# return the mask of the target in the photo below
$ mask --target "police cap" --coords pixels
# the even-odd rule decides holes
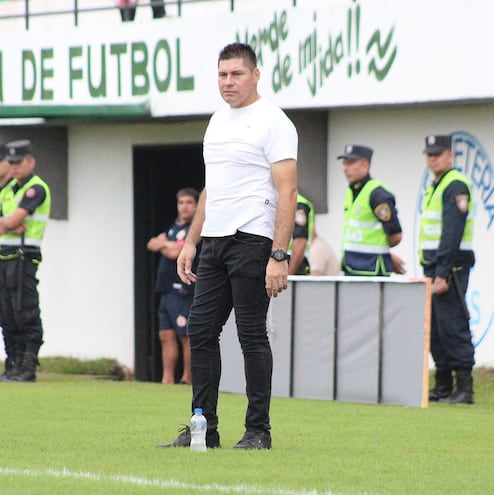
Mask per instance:
[[[28,140],[20,140],[7,143],[7,158],[10,163],[17,163],[22,161],[27,155],[31,155],[33,154],[31,142]]]
[[[441,153],[446,150],[450,150],[452,147],[452,135],[430,135],[425,138],[425,146],[424,153]]]
[[[364,158],[370,162],[373,154],[373,149],[368,147],[359,145],[347,144],[345,146],[343,154],[340,155],[336,158],[341,159],[356,160],[360,158]]]
[[[7,149],[6,145],[2,144],[0,144],[0,161],[4,160],[6,158],[7,154]]]

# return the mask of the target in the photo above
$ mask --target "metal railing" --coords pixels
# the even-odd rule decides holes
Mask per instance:
[[[5,13],[0,12],[0,21],[10,19],[24,19],[24,26],[27,31],[30,27],[30,20],[34,18],[50,16],[65,15],[73,15],[73,20],[74,26],[79,26],[79,19],[82,14],[109,11],[118,11],[120,8],[115,0],[109,0],[107,5],[100,5],[85,7],[81,7],[81,0],[72,0],[73,6],[69,8],[58,8],[46,10],[37,10],[32,7],[36,6],[37,0],[4,0],[0,5],[5,8],[8,5],[24,5],[17,12],[11,13]],[[235,12],[235,7],[239,0],[209,0],[165,0],[166,7],[176,5],[178,17],[182,15],[182,6],[190,4],[212,2],[227,4],[231,12]],[[135,3],[135,8],[139,9],[152,6],[152,1],[141,1]],[[287,3],[296,6],[297,0],[287,0]],[[99,3],[103,4],[105,0],[101,0]]]

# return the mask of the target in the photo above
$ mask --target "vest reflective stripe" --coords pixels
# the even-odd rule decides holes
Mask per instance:
[[[385,254],[389,252],[389,247],[372,246],[370,245],[357,244],[345,243],[345,250],[348,251],[364,253]]]
[[[425,211],[423,214],[422,218],[425,218],[435,220],[442,220],[442,210],[440,211]],[[467,219],[474,219],[473,214],[470,210],[467,215]]]
[[[47,222],[49,218],[49,216],[44,214],[36,214],[36,212],[32,212],[34,213],[28,216],[31,220],[38,221]]]
[[[27,246],[31,246],[40,247],[41,245],[51,208],[51,194],[48,185],[39,177],[35,175],[13,194],[13,192],[3,197],[2,209],[5,216],[12,214],[17,208],[25,194],[33,185],[40,185],[45,189],[46,195],[45,200],[30,214],[25,218],[24,223],[26,230],[24,234],[24,242],[19,234],[8,233],[1,236],[0,240],[0,244],[12,246],[19,246],[23,243]]]
[[[434,251],[439,248],[442,231],[443,197],[445,189],[454,181],[460,181],[467,186],[469,193],[469,198],[468,211],[462,238],[459,247],[460,250],[472,250],[473,232],[473,197],[470,184],[466,178],[456,169],[452,169],[443,178],[435,189],[432,184],[427,188],[424,196],[422,208],[423,212],[420,225],[419,242],[419,258],[422,264],[428,264],[428,260],[424,257],[424,251]]]
[[[439,240],[435,240],[433,241],[423,241],[421,244],[422,249],[425,250],[434,250],[438,249],[440,242]],[[460,250],[472,250],[473,248],[473,243],[469,241],[461,241],[460,244]]]
[[[354,227],[358,229],[374,230],[378,230],[382,228],[382,226],[380,222],[376,221],[377,222],[360,221],[353,219],[349,219],[347,225]]]
[[[10,236],[8,237],[2,237],[0,241],[1,246],[2,245],[15,246],[21,246],[22,242],[21,241],[21,235],[16,238]],[[29,236],[25,236],[24,239],[24,245],[39,247],[41,246],[42,242],[43,241],[38,239],[27,237]]]

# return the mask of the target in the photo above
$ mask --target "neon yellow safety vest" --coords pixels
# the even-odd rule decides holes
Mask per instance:
[[[51,205],[51,194],[48,186],[39,176],[34,175],[22,186],[14,193],[12,188],[9,188],[11,193],[6,193],[3,197],[2,207],[3,215],[7,216],[13,213],[17,208],[25,194],[33,185],[40,185],[46,190],[46,197],[42,204],[37,207],[34,211],[25,218],[24,223],[26,227],[24,234],[24,245],[30,246],[40,247],[50,213]],[[12,233],[7,233],[2,236],[0,241],[2,245],[21,246],[21,235]]]
[[[4,201],[4,197],[7,197],[12,191],[12,187],[15,182],[13,179],[9,179],[9,180],[0,190],[0,210],[2,209],[2,205]],[[3,213],[3,216],[5,216],[5,213]]]
[[[468,213],[462,237],[459,248],[461,250],[472,250],[473,230],[473,197],[470,184],[466,178],[456,169],[452,169],[442,178],[436,188],[431,184],[427,189],[424,195],[419,235],[419,258],[422,265],[428,265],[430,261],[424,251],[436,251],[440,243],[442,230],[443,196],[445,189],[454,181],[459,181],[463,183],[467,186],[469,193]]]
[[[346,272],[355,275],[387,275],[391,273],[384,261],[384,256],[389,256],[389,246],[386,234],[381,223],[376,216],[370,205],[370,195],[377,187],[384,187],[377,179],[371,179],[364,186],[354,201],[351,188],[347,189],[344,201],[344,205],[343,258],[343,266]]]

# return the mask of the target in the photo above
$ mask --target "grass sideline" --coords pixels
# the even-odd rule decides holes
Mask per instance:
[[[48,356],[39,359],[39,371],[46,372],[66,374],[91,375],[104,377],[116,380],[122,380],[132,378],[130,370],[113,358],[87,359],[81,359],[72,357],[58,356]]]
[[[155,444],[175,438],[179,425],[188,419],[191,392],[189,386],[92,379],[73,375],[39,374],[38,383],[0,383],[2,409],[0,463],[0,494],[5,495],[79,495],[192,494],[196,493],[266,495],[295,495],[342,494],[397,495],[490,494],[494,485],[492,463],[494,428],[494,372],[489,369],[476,369],[475,373],[476,405],[431,404],[428,409],[283,398],[272,398],[273,447],[271,451],[237,452],[230,447],[242,436],[246,401],[243,395],[221,394],[219,408],[222,448],[202,454],[193,453],[186,449],[156,449]]]

